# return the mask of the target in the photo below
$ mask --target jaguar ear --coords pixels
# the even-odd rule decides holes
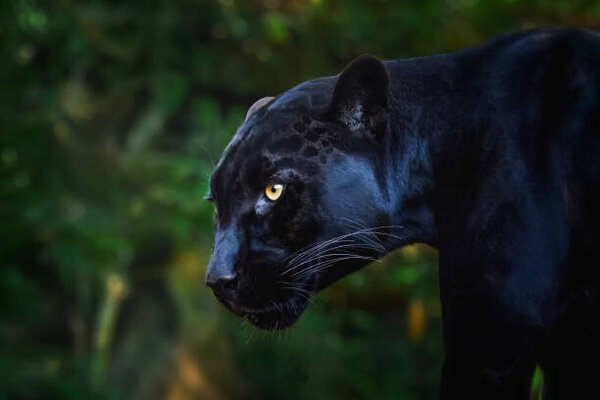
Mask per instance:
[[[244,122],[246,122],[250,117],[253,114],[261,108],[273,100],[276,97],[265,97],[258,100],[248,109]]]
[[[388,75],[384,65],[379,59],[371,55],[362,55],[350,63],[341,74],[337,80],[329,110],[331,116],[336,119],[353,132],[362,132],[367,131],[375,135],[379,138],[384,135],[387,124],[388,106]]]

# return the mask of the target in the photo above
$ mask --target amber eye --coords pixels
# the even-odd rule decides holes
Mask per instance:
[[[283,193],[284,189],[284,185],[282,184],[277,184],[271,183],[266,186],[265,191],[264,193],[268,200],[272,201],[276,201],[280,198]]]

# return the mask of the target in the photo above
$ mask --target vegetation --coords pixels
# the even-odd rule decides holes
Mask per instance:
[[[221,399],[227,398],[300,399],[370,398],[435,399],[442,355],[435,251],[425,247],[409,247],[352,276],[320,295],[302,320],[293,329],[277,334],[263,334],[240,322],[219,306],[202,282],[212,242],[212,206],[202,201],[211,167],[241,121],[247,107],[258,97],[276,94],[301,81],[338,72],[352,58],[367,51],[383,58],[400,58],[457,50],[510,30],[552,24],[599,28],[600,2],[580,0],[369,0],[269,0],[75,1],[7,0],[0,2],[0,314],[0,398]]]

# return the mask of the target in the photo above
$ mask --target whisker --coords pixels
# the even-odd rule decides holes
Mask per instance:
[[[375,258],[363,256],[355,255],[350,256],[337,258],[315,265],[310,268],[303,271],[300,271],[292,275],[293,278],[302,278],[316,272],[320,272],[340,262],[353,259],[357,259],[370,261],[381,262],[381,261]]]
[[[386,252],[387,250],[378,237],[371,232],[369,232],[372,236],[365,235],[367,240],[370,242],[368,243],[373,243],[377,245],[382,247]],[[359,230],[366,230],[370,229],[366,227],[365,226],[346,217],[342,218],[351,224],[354,225],[355,228],[359,228]]]
[[[349,240],[352,243],[348,237],[351,236],[357,236],[363,233],[362,231],[356,231],[348,234],[342,235],[324,242],[320,243],[320,252],[330,251],[334,249],[327,249],[326,246],[336,244],[334,239],[341,238],[343,237],[346,244]],[[297,267],[296,260],[301,261],[305,260],[299,260],[300,256],[297,256],[294,260],[290,260],[288,263],[289,266],[288,271],[293,269]],[[309,255],[315,257],[318,253],[316,248],[310,250],[305,254],[301,255],[306,259]],[[368,243],[355,243],[353,244],[348,244],[348,247],[367,246],[370,244]],[[387,252],[387,249],[381,245],[378,245],[373,248],[382,252],[383,253]],[[338,243],[342,242],[340,240]]]
[[[308,300],[312,298],[311,297],[313,293],[303,288],[295,286],[293,286],[289,284],[282,284],[282,287],[289,290],[302,297]]]
[[[344,218],[349,225],[359,228],[357,230],[306,246],[289,255],[284,261],[286,267],[279,275],[293,278],[297,278],[306,276],[312,273],[318,272],[328,268],[332,265],[339,262],[350,259],[361,259],[371,261],[379,261],[373,257],[357,254],[349,250],[345,251],[344,249],[361,250],[372,250],[381,255],[387,253],[388,249],[380,238],[383,237],[393,238],[403,240],[400,236],[381,231],[387,229],[405,229],[405,227],[400,225],[384,225],[372,227],[362,227],[359,223],[348,218]],[[309,267],[305,269],[300,268],[307,265],[308,263]],[[316,261],[316,264],[310,265],[310,264]]]
[[[336,240],[342,241],[341,240],[351,241],[348,239],[344,239],[340,236],[339,236],[321,242],[315,243],[310,246],[304,251],[292,259],[287,261],[289,264],[293,264],[295,262],[300,258],[304,257],[311,254],[320,249],[332,243],[336,243]]]
[[[320,246],[324,245],[328,245],[329,243],[334,242],[341,239],[345,239],[354,235],[361,233],[361,232],[373,228],[365,228],[363,229],[359,229],[359,230],[344,234],[319,242],[312,245],[313,246],[317,248]],[[311,248],[306,251],[311,251],[315,249]],[[289,260],[290,263],[294,260]],[[303,254],[306,253],[305,251]],[[310,247],[312,246],[307,246]]]
[[[328,256],[327,251],[335,251],[346,248],[356,248],[365,249],[380,250],[376,247],[374,247],[367,244],[351,244],[353,245],[347,244],[349,245],[342,245],[329,249],[327,249],[320,253],[323,255],[318,254],[314,255],[313,258],[305,260],[287,269],[284,273],[288,273],[295,269],[312,261],[317,258],[324,257]]]

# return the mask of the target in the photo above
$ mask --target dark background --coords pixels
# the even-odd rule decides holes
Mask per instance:
[[[507,31],[549,25],[564,25],[600,29],[600,1],[564,0],[386,0],[143,1],[3,0],[0,9],[0,399],[231,399],[435,399],[442,356],[435,250],[420,246],[408,247],[355,274],[321,294],[297,326],[280,333],[261,333],[223,310],[202,282],[212,243],[212,206],[202,201],[213,164],[241,121],[248,106],[260,96],[274,95],[303,80],[337,73],[354,57],[367,51],[385,59],[418,56],[461,49]],[[542,379],[536,374],[533,397]]]

